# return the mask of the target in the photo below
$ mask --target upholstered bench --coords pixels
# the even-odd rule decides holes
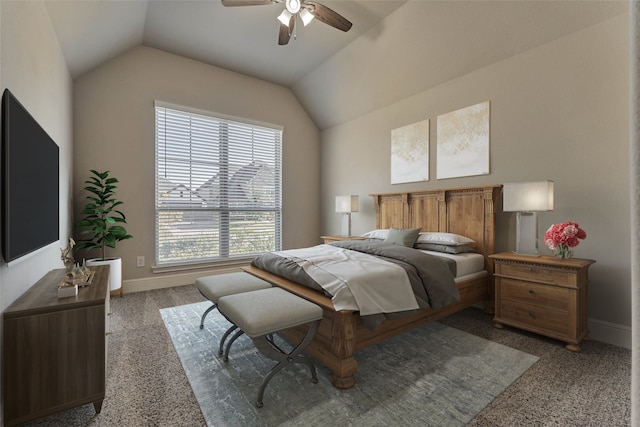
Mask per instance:
[[[317,378],[314,364],[301,354],[314,337],[323,314],[322,310],[319,306],[282,289],[275,287],[272,288],[225,296],[221,297],[218,301],[218,308],[221,314],[253,340],[256,347],[263,355],[278,362],[264,378],[260,387],[256,404],[259,408],[263,406],[262,400],[266,386],[276,373],[289,363],[304,363],[310,368],[313,383],[317,383]],[[303,324],[309,324],[309,328],[303,340],[290,352],[286,353],[273,343],[272,334],[277,332]]]
[[[225,274],[213,275],[199,278],[195,280],[195,285],[199,292],[207,299],[212,302],[212,306],[207,309],[203,314],[201,318],[200,329],[204,328],[204,321],[208,313],[216,308],[218,300],[223,296],[262,289],[270,288],[271,284],[248,273],[244,272],[234,272]]]
[[[270,288],[271,284],[248,273],[244,272],[229,273],[196,278],[195,285],[199,292],[213,304],[202,315],[199,329],[203,329],[206,316],[217,307],[220,297],[246,292]],[[221,339],[218,353],[222,356],[224,344],[229,335],[239,327],[232,325],[224,334]],[[231,339],[227,346],[227,358],[229,349],[233,343],[243,332],[239,330]]]

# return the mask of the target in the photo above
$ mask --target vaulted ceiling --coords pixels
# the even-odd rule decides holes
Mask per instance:
[[[61,43],[72,77],[78,77],[106,60],[140,44],[163,50],[283,85],[290,86],[311,70],[368,30],[382,19],[403,4],[407,0],[375,1],[323,1],[322,3],[348,18],[354,25],[346,34],[315,20],[307,26],[298,25],[295,38],[287,46],[279,46],[277,42],[279,23],[276,18],[284,8],[284,3],[258,6],[224,7],[220,0],[129,0],[125,1],[111,0],[86,1],[82,0],[48,0],[46,4],[52,23]]]
[[[321,130],[446,82],[454,78],[605,20],[624,12],[628,6],[627,1],[495,1],[361,0],[319,1],[350,20],[354,25],[347,34],[315,20],[305,27],[299,24],[294,37],[287,46],[278,46],[277,39],[279,22],[275,19],[285,7],[283,3],[267,5],[239,7],[224,7],[219,0],[61,0],[46,0],[47,9],[72,77],[76,78],[134,47],[143,45],[163,50],[291,88]]]

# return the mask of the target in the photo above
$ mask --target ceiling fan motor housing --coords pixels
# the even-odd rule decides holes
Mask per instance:
[[[299,12],[301,7],[301,1],[299,0],[286,0],[285,5],[286,9],[292,14],[295,14]]]

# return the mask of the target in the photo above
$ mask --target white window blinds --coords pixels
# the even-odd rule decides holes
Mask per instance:
[[[196,113],[156,103],[156,189],[155,193],[156,213],[156,265],[210,261],[250,255],[280,249],[281,207],[281,148],[282,130],[201,113]]]

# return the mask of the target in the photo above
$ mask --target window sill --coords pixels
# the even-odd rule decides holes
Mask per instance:
[[[184,272],[198,270],[202,270],[214,268],[239,267],[249,265],[256,256],[252,256],[248,257],[230,258],[217,261],[210,261],[186,263],[177,263],[167,264],[159,266],[155,265],[150,268],[153,274],[167,273]]]

